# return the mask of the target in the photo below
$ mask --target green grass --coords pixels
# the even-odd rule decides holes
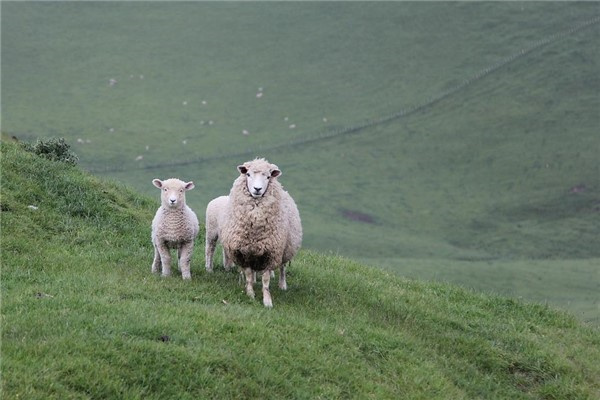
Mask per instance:
[[[150,222],[157,202],[121,185],[95,178],[73,166],[41,158],[22,150],[19,144],[2,142],[2,179],[0,203],[2,211],[2,399],[97,398],[191,399],[202,398],[401,398],[588,399],[600,396],[599,332],[566,313],[504,297],[480,294],[447,284],[418,282],[359,264],[342,257],[302,250],[290,269],[288,292],[273,289],[274,310],[265,309],[259,300],[247,299],[236,275],[219,269],[210,275],[203,271],[202,237],[197,242],[190,281],[183,281],[177,273],[167,279],[151,274]]]
[[[412,278],[438,280],[564,308],[596,328],[600,323],[599,284],[600,243],[599,82],[599,23],[569,31],[600,15],[598,2],[87,2],[6,2],[2,3],[2,130],[30,142],[39,137],[65,137],[80,158],[79,164],[97,176],[121,182],[143,194],[158,198],[151,179],[175,176],[197,183],[187,200],[202,219],[207,201],[228,192],[241,162],[264,155],[283,170],[281,181],[298,203],[303,221],[305,249],[338,254]],[[422,105],[417,111],[380,125],[368,122]],[[85,228],[68,225],[68,232],[86,239]],[[504,65],[475,80],[480,72],[500,64]],[[450,89],[452,94],[429,105],[430,101]],[[351,127],[370,125],[350,134]],[[262,86],[264,94],[260,99],[255,96]],[[337,132],[349,132],[320,140]]]
[[[369,258],[364,260],[365,264],[396,272],[405,277],[427,281],[438,281],[450,283],[486,293],[494,293],[566,309],[596,328],[600,321],[599,312],[600,306],[598,293],[599,270],[598,272],[599,259],[564,260],[468,261],[441,259],[426,259],[394,258],[386,259]]]
[[[551,43],[492,74],[421,113],[351,135],[295,147],[268,150],[271,146],[291,143],[415,106],[546,37],[562,32],[599,13],[595,3],[423,4],[413,3],[199,3],[59,3],[6,3],[3,12],[3,130],[28,140],[40,136],[64,136],[74,145],[82,166],[116,178],[148,194],[155,194],[149,182],[155,176],[184,175],[197,180],[199,189],[189,202],[201,213],[209,200],[228,191],[236,174],[235,165],[257,155],[266,155],[284,169],[284,182],[301,204],[308,228],[307,247],[330,251],[328,237],[337,238],[345,223],[340,207],[371,213],[382,225],[380,238],[402,230],[452,245],[458,253],[466,247],[484,251],[492,256],[521,255],[538,258],[571,247],[576,257],[598,256],[588,242],[598,231],[574,233],[581,240],[562,240],[562,248],[547,240],[560,228],[553,224],[531,234],[549,243],[546,247],[521,249],[522,237],[513,225],[546,210],[567,212],[568,189],[583,182],[588,188],[578,208],[591,209],[598,195],[597,130],[598,53],[594,45],[598,32],[597,25]],[[374,240],[368,251],[393,256],[399,247],[406,247],[412,256],[424,254],[404,244],[378,246]],[[354,257],[362,235],[337,241],[344,253]],[[176,168],[161,164],[207,158],[221,158]],[[28,57],[27,51],[35,51],[42,63]],[[257,88],[264,87],[264,98],[256,99]],[[107,82],[113,77],[119,81],[113,88]],[[241,135],[243,128],[252,132],[247,138]],[[515,239],[507,245],[503,241],[508,235]],[[78,137],[92,142],[77,144]],[[89,26],[99,26],[91,35]],[[354,232],[364,227],[354,223]]]

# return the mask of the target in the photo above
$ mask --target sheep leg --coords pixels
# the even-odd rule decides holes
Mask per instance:
[[[157,273],[161,267],[161,258],[160,254],[156,245],[154,245],[154,257],[151,269],[152,273]]]
[[[191,257],[193,250],[193,241],[191,241],[181,245],[178,251],[179,258],[178,262],[182,275],[183,280],[191,280],[191,273],[190,269],[191,265]]]
[[[168,247],[165,242],[160,242],[157,246],[158,252],[160,253],[160,257],[162,266],[162,276],[166,277],[171,275],[171,271],[170,266],[171,258],[170,251]]]
[[[258,272],[254,271],[253,276],[253,283],[256,283],[257,281],[257,273]],[[270,277],[273,278],[275,277],[275,272],[271,270],[270,273]],[[261,273],[261,277],[262,275],[263,274],[267,272],[264,269]]]
[[[245,268],[244,271],[246,279],[246,293],[249,297],[254,298],[255,298],[255,294],[253,288],[253,272],[251,268]]]
[[[217,238],[209,238],[208,235],[206,239],[205,252],[205,267],[207,272],[212,272],[213,270],[213,261],[212,261],[215,249],[216,248]]]
[[[273,306],[271,297],[269,289],[269,287],[271,276],[270,272],[272,271],[265,270],[262,275],[262,282],[263,302],[264,306],[268,308],[272,308]]]
[[[230,270],[233,265],[233,263],[225,250],[225,248],[223,248],[223,264],[226,271],[230,271]]]
[[[286,265],[284,264],[283,263],[280,267],[279,286],[279,288],[283,290],[287,290],[286,275]]]

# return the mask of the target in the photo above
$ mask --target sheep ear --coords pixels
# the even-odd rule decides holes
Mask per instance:
[[[239,165],[237,168],[240,173],[242,174],[246,174],[248,171],[247,167],[244,165]]]
[[[193,189],[195,186],[193,182],[194,181],[191,181],[186,183],[184,188],[185,188],[186,191],[189,190]]]
[[[271,171],[271,177],[273,177],[274,178],[279,176],[283,174],[282,173],[279,169],[278,170],[276,166],[273,166],[276,168]]]
[[[163,182],[159,179],[153,179],[152,181],[153,185],[157,187],[158,188],[162,188],[162,186]]]

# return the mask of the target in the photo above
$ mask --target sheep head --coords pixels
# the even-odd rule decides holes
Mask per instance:
[[[250,194],[254,198],[259,198],[264,195],[269,185],[269,183],[272,179],[276,178],[282,174],[278,167],[264,159],[256,159],[237,166],[238,170],[242,176],[245,176],[247,188]]]
[[[163,206],[167,208],[179,208],[185,206],[185,192],[194,188],[195,186],[193,182],[184,182],[175,178],[173,178],[163,181],[159,179],[153,179],[152,184],[161,190],[161,201]]]

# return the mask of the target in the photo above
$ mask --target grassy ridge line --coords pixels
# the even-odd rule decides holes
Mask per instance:
[[[599,258],[560,260],[519,260],[467,261],[444,259],[379,258],[373,257],[358,260],[362,263],[396,272],[402,276],[420,280],[442,282],[461,286],[469,289],[486,293],[492,293],[564,309],[575,314],[590,326],[600,329],[600,300],[598,296],[598,280],[589,278],[598,276],[598,266],[600,262]]]
[[[450,285],[414,282],[338,257],[302,251],[290,270],[290,291],[273,290],[275,309],[269,311],[245,296],[234,275],[219,270],[211,276],[202,271],[202,237],[196,248],[191,282],[184,282],[177,273],[167,280],[150,274],[151,248],[149,227],[156,203],[121,186],[95,178],[74,167],[42,159],[22,150],[16,144],[2,143],[2,182],[0,199],[2,212],[2,308],[3,398],[51,399],[56,398],[119,398],[170,399],[218,398],[391,398],[465,399],[474,398],[519,399],[535,398],[584,399],[600,397],[600,365],[600,335],[568,314],[506,298],[473,293]]]
[[[553,34],[541,39],[492,65],[485,68],[453,87],[432,97],[421,104],[405,109],[393,114],[375,119],[365,121],[354,126],[337,129],[323,133],[318,136],[298,139],[294,141],[282,143],[270,146],[260,146],[254,149],[231,153],[180,161],[147,165],[132,168],[119,167],[101,168],[93,167],[87,169],[93,173],[100,173],[121,172],[129,170],[148,170],[184,166],[231,158],[238,158],[242,156],[251,156],[261,152],[270,151],[309,144],[349,134],[357,133],[367,128],[387,123],[421,111],[459,92],[474,83],[533,52],[575,33],[592,26],[600,22],[600,15],[578,23],[569,29]]]

